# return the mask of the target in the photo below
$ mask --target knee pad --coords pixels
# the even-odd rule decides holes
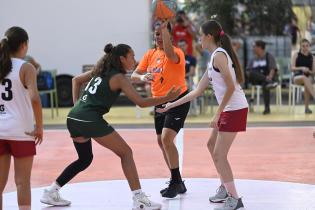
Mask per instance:
[[[79,157],[77,161],[76,160],[76,164],[79,170],[81,171],[87,168],[91,163],[93,159],[93,155],[92,150],[91,140],[88,141],[84,143],[80,143],[74,142],[76,150],[77,150],[78,156]]]
[[[88,167],[89,167],[92,162],[93,158],[93,154],[90,154],[90,155],[82,157],[80,157],[77,161],[79,170],[82,171],[86,169]]]

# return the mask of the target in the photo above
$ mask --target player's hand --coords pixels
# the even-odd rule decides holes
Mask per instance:
[[[143,75],[141,75],[140,80],[146,82],[152,82],[154,79],[154,75],[151,73],[147,73]]]
[[[169,109],[173,108],[172,104],[174,104],[170,102],[161,106],[163,106],[163,108],[158,108],[157,107],[156,112],[161,113],[167,112]]]
[[[210,123],[210,127],[215,129],[219,129],[218,124],[219,118],[220,116],[216,114],[213,118]]]
[[[35,144],[37,145],[42,143],[43,139],[43,128],[41,127],[35,127],[33,131],[29,132],[25,132],[25,134],[31,136],[35,138]]]
[[[164,19],[163,20],[162,19],[159,27],[158,29],[161,33],[163,30],[167,30],[167,26],[169,21],[170,20]]]

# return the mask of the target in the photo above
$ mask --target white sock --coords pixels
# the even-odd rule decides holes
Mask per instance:
[[[20,206],[19,205],[19,210],[31,210],[31,206],[27,206],[24,205]]]
[[[54,181],[48,189],[48,190],[52,192],[58,191],[62,188],[55,182]]]
[[[142,191],[143,190],[140,189],[132,191],[133,195],[134,196],[135,196],[142,193]]]

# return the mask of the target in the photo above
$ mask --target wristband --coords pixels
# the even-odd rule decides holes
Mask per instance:
[[[145,76],[147,75],[141,75],[140,78],[141,81],[146,81],[146,80]]]

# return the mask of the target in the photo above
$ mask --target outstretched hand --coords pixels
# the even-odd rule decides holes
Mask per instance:
[[[174,103],[169,102],[166,104],[161,105],[164,107],[162,108],[158,108],[157,107],[156,112],[161,113],[167,112],[168,110],[172,108],[172,104]]]
[[[176,99],[180,95],[181,91],[181,87],[177,88],[176,90],[174,86],[169,90],[169,91],[166,96],[168,100],[168,101],[172,101]],[[157,108],[156,111],[160,113],[161,113],[165,112],[174,107],[174,103],[169,102],[166,104],[162,104],[163,108]]]

